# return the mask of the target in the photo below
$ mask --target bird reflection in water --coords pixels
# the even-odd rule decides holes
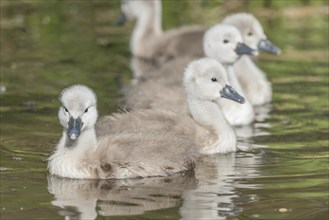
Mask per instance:
[[[96,219],[98,215],[102,216],[129,215],[137,215],[142,214],[147,211],[163,209],[174,207],[181,201],[182,192],[186,189],[192,189],[196,187],[197,183],[193,171],[190,171],[167,177],[140,178],[136,179],[114,180],[81,180],[64,178],[48,175],[48,191],[55,196],[51,204],[60,208],[58,215],[65,216],[65,219]]]

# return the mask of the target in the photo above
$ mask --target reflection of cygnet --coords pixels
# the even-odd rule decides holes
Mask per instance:
[[[156,177],[144,179],[138,179],[122,181],[119,184],[114,181],[102,181],[101,192],[100,190],[98,198],[102,201],[99,204],[99,215],[107,216],[118,215],[133,215],[142,214],[146,211],[156,210],[169,208],[177,206],[182,194],[185,189],[195,188],[197,182],[194,177],[194,172],[188,172],[183,176],[176,175],[168,177]],[[107,202],[108,200],[114,202]],[[113,182],[116,184],[113,186]]]
[[[238,196],[234,192],[234,188],[231,184],[229,177],[235,175],[235,153],[229,153],[231,154],[209,156],[200,158],[198,162],[198,167],[196,167],[195,172],[196,177],[199,181],[197,189],[187,190],[183,193],[184,203],[180,210],[181,215],[183,220],[188,220],[192,219],[197,220],[202,219],[206,220],[211,219],[223,219],[228,216],[221,216],[220,212],[230,212],[234,207],[232,199]]]
[[[0,85],[0,94],[4,94],[5,93],[7,89],[4,85]]]
[[[230,216],[237,216],[240,211],[241,211],[234,202],[239,199],[239,189],[246,187],[249,188],[257,188],[257,185],[250,185],[244,182],[240,184],[240,179],[244,181],[249,178],[253,178],[259,175],[258,167],[261,163],[262,165],[261,156],[255,153],[241,152],[222,155],[216,155],[206,156],[199,158],[195,171],[195,175],[199,182],[196,188],[185,190],[183,196],[184,201],[180,211],[183,220],[191,220],[227,219]],[[250,148],[254,149],[254,145]]]
[[[126,215],[135,215],[142,214],[147,211],[169,208],[176,206],[184,189],[188,189],[195,188],[196,182],[193,171],[179,174],[168,177],[159,177],[139,179],[113,180],[80,180],[56,177],[52,175],[48,176],[48,191],[55,196],[52,204],[61,208],[59,214],[67,218],[84,219],[92,220],[97,218],[98,215],[103,216]]]
[[[95,196],[95,189],[97,188],[98,180],[82,180],[62,178],[50,175],[48,177],[48,192],[54,195],[54,200],[50,203],[54,205],[61,208],[60,215],[64,216],[69,219],[96,219],[97,215],[97,212],[95,208],[97,204],[97,199]]]

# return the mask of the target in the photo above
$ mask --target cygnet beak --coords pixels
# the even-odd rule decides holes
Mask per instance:
[[[247,44],[241,43],[239,42],[236,47],[234,51],[239,55],[245,55],[243,54],[251,55],[255,55],[253,54],[257,51],[253,49],[246,45]]]
[[[281,52],[280,48],[279,48],[271,42],[270,41],[266,39],[261,39],[263,40],[260,40],[258,44],[258,48],[259,50],[274,54],[279,55]]]
[[[231,100],[232,100],[241,104],[243,104],[245,102],[245,98],[235,91],[230,85],[226,85],[220,92],[221,97]]]
[[[68,123],[68,128],[67,133],[68,137],[72,140],[76,140],[79,136],[81,131],[81,128],[83,123],[81,122],[81,118],[79,117],[76,119],[75,119],[72,117],[70,117],[70,119]]]
[[[123,26],[127,20],[127,18],[125,14],[121,11],[121,13],[119,17],[117,18],[116,22],[116,26]]]

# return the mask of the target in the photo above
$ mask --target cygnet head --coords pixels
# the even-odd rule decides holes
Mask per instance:
[[[225,65],[230,65],[234,63],[239,59],[241,55],[246,54],[253,54],[255,51],[244,44],[242,39],[241,34],[237,28],[231,25],[223,24],[218,24],[208,29],[204,35],[203,42],[204,53],[207,57],[212,58]]]
[[[72,85],[61,92],[59,99],[61,103],[61,106],[58,113],[59,120],[61,124],[66,132],[68,137],[72,140],[77,139],[82,132],[89,129],[93,128],[96,122],[98,116],[97,109],[97,102],[95,93],[91,89],[86,86],[82,85]]]
[[[230,86],[228,81],[227,74],[224,68],[220,63],[213,59],[207,58],[203,58],[198,60],[191,62],[187,67],[184,74],[184,82],[183,82],[187,95],[191,97],[192,96],[200,100],[204,100],[213,101],[220,98],[224,98],[232,100],[242,104],[246,100],[239,94]]]
[[[122,25],[128,20],[138,19],[141,16],[152,13],[161,14],[161,1],[159,0],[121,0],[121,15],[118,19],[117,22],[118,25]]]
[[[267,52],[275,54],[280,54],[280,49],[269,41],[266,36],[264,32],[263,28],[261,24],[256,17],[251,14],[247,13],[238,13],[226,17],[223,21],[223,23],[227,24],[232,25],[238,28],[242,34],[243,42],[253,49],[257,50],[261,50]]]

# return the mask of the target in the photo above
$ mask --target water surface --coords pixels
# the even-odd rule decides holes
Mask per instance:
[[[1,219],[62,219],[66,216],[71,219],[328,219],[328,7],[324,1],[311,1],[310,5],[304,7],[300,1],[290,1],[291,8],[274,5],[278,10],[265,9],[253,1],[248,5],[231,5],[214,1],[183,1],[174,7],[171,1],[164,2],[164,28],[190,24],[214,24],[229,12],[246,10],[258,15],[271,41],[280,46],[283,52],[279,57],[262,54],[256,62],[267,74],[273,85],[274,95],[270,113],[262,120],[252,125],[252,138],[239,138],[242,144],[253,144],[254,150],[201,158],[195,172],[168,178],[155,178],[117,181],[82,181],[62,179],[48,176],[46,167],[47,159],[60,137],[61,129],[57,117],[59,92],[66,86],[77,83],[86,84],[94,89],[98,97],[100,115],[109,114],[116,111],[122,103],[121,87],[130,82],[131,77],[129,45],[129,39],[133,22],[122,28],[114,27],[119,1],[68,1],[64,3],[56,1],[1,1],[1,85],[7,89],[1,93]]]

